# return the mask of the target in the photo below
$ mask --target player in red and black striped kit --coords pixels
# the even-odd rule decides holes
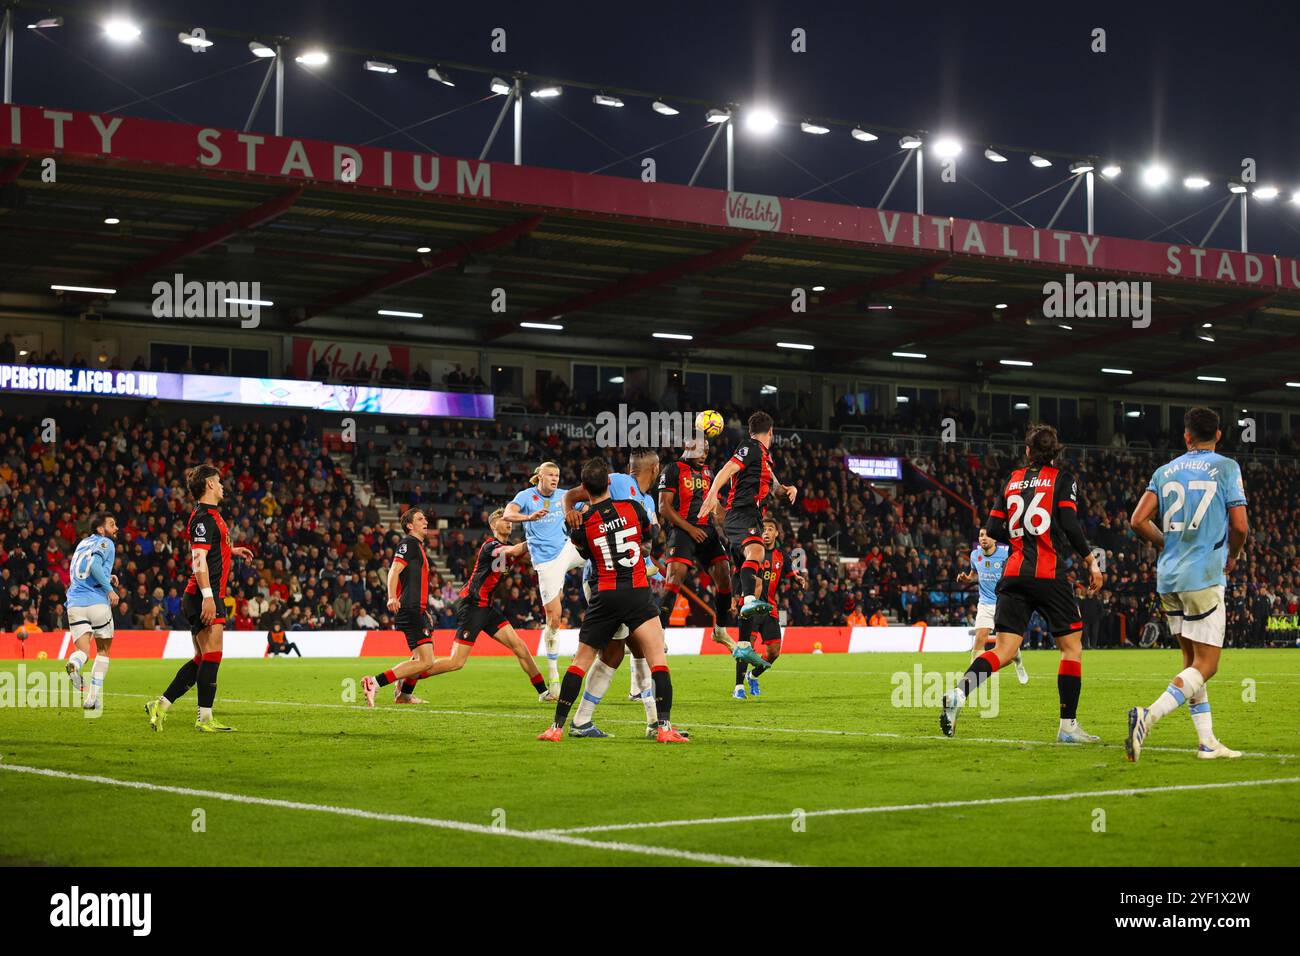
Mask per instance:
[[[198,713],[195,728],[205,732],[228,732],[233,729],[216,721],[212,714],[222,653],[226,615],[225,596],[233,557],[252,558],[252,552],[246,547],[231,547],[229,531],[217,508],[225,495],[220,471],[209,463],[188,469],[185,476],[188,491],[197,503],[187,523],[187,534],[191,547],[191,573],[182,598],[182,610],[189,624],[196,655],[180,667],[164,694],[144,706],[153,730],[161,730],[170,706],[193,686],[198,684]]]
[[[1026,465],[1013,471],[997,498],[985,530],[990,537],[1010,544],[1011,553],[996,589],[995,647],[974,660],[955,688],[945,695],[939,724],[945,735],[953,737],[958,710],[983,681],[1017,656],[1032,612],[1037,611],[1044,617],[1062,655],[1057,678],[1061,714],[1057,742],[1094,743],[1100,738],[1085,731],[1076,720],[1081,689],[1082,621],[1068,573],[1070,560],[1077,558],[1089,569],[1089,595],[1099,592],[1103,579],[1079,522],[1077,481],[1071,472],[1053,464],[1061,449],[1055,429],[1049,425],[1030,426],[1026,438]]]
[[[659,512],[663,526],[668,529],[666,582],[660,605],[661,626],[666,627],[689,568],[694,565],[702,572],[707,571],[713,580],[716,627],[726,628],[731,624],[732,601],[731,574],[726,552],[712,514],[702,512],[702,506],[713,479],[712,473],[706,462],[709,446],[706,438],[700,436],[686,442],[680,458],[667,464],[660,473],[657,485]]]
[[[750,666],[742,659],[736,660],[736,685],[733,691],[733,698],[742,700],[746,699],[746,683],[749,696],[760,696],[759,677],[774,664],[781,651],[782,633],[777,606],[780,584],[785,577],[792,580],[801,588],[807,587],[807,579],[800,571],[790,567],[787,556],[778,545],[780,526],[774,517],[764,517],[762,537],[765,555],[759,569],[759,576],[762,582],[762,598],[773,607],[769,614],[742,619],[740,626],[740,641],[752,643],[756,636],[763,643],[763,665]]]
[[[395,549],[387,577],[387,609],[395,614],[394,624],[403,634],[412,653],[411,658],[378,675],[362,677],[362,688],[370,707],[374,706],[375,693],[381,687],[400,682],[395,699],[396,703],[424,703],[411,695],[416,681],[434,663],[433,642],[428,607],[428,561],[424,546],[428,523],[427,515],[420,509],[411,507],[400,516],[399,523],[405,534]]]
[[[740,587],[743,598],[739,616],[746,618],[770,612],[772,606],[760,598],[762,583],[757,573],[764,556],[761,527],[769,495],[785,497],[792,505],[797,495],[797,487],[781,485],[774,472],[769,451],[773,437],[773,418],[765,412],[757,411],[748,421],[749,435],[715,477],[701,508],[702,515],[712,515],[718,506],[721,490],[730,483],[724,527],[734,562],[739,567]]]
[[[594,592],[580,626],[578,650],[562,681],[553,724],[537,739],[559,743],[566,718],[580,693],[586,671],[622,626],[628,629],[627,641],[634,642],[650,667],[654,689],[658,723],[657,740],[664,743],[689,742],[671,726],[672,686],[664,649],[664,637],[645,567],[645,552],[650,546],[650,521],[639,500],[612,500],[609,491],[609,467],[603,458],[593,458],[583,465],[581,479],[590,501],[580,524],[568,532],[581,557],[592,562],[595,570]]]

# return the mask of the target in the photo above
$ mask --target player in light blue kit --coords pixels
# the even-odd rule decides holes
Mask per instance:
[[[1001,578],[1010,550],[1008,545],[999,543],[988,535],[983,527],[979,532],[978,547],[970,552],[971,569],[957,575],[958,584],[967,585],[979,581],[979,599],[974,627],[975,637],[971,651],[972,660],[979,654],[992,649],[995,644],[993,637],[995,611],[997,602],[996,587]],[[1013,661],[1017,678],[1022,685],[1027,683],[1029,678],[1018,649]]]
[[[119,584],[113,570],[115,559],[114,538],[118,530],[115,518],[102,511],[92,516],[90,526],[91,534],[78,543],[70,563],[71,580],[66,595],[66,610],[69,628],[75,647],[66,665],[67,672],[78,691],[85,689],[83,706],[87,711],[102,708],[102,687],[110,662],[109,653],[113,637],[112,608],[117,599],[113,589]],[[89,656],[90,641],[92,634],[96,644],[96,654],[87,690],[81,671]]]
[[[506,506],[503,517],[508,523],[525,523],[525,536],[531,562],[537,575],[540,597],[545,616],[543,643],[548,662],[548,679],[550,694],[559,695],[558,650],[558,632],[561,621],[561,602],[566,574],[571,570],[583,566],[584,562],[566,532],[561,504],[565,492],[558,487],[560,472],[555,462],[546,461],[538,465],[530,479],[531,487],[520,492]]]
[[[1154,723],[1187,702],[1198,738],[1199,759],[1238,758],[1242,754],[1223,745],[1214,735],[1206,684],[1217,671],[1224,640],[1226,576],[1233,571],[1242,554],[1248,534],[1245,490],[1238,463],[1214,451],[1222,436],[1217,412],[1204,407],[1189,408],[1184,418],[1186,453],[1157,470],[1129,520],[1134,532],[1161,550],[1157,566],[1157,593],[1182,650],[1184,668],[1149,708],[1135,707],[1128,712],[1127,759],[1137,762],[1145,739]]]

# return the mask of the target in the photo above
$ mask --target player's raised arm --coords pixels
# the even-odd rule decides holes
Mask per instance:
[[[720,492],[740,469],[741,467],[735,460],[731,458],[714,477],[707,494],[701,506],[701,514],[708,515],[712,514],[718,507]]]
[[[580,526],[582,518],[581,513],[576,510],[577,503],[588,502],[591,497],[583,485],[579,484],[565,492],[562,504],[565,521],[570,528],[576,528]]]
[[[527,515],[523,513],[519,505],[516,501],[511,501],[506,507],[502,516],[503,520],[513,523],[527,523],[539,520],[547,514],[546,510],[540,510]]]

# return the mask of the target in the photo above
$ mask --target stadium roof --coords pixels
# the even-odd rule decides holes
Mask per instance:
[[[1064,387],[1151,393],[1168,384],[1185,385],[1211,397],[1286,396],[1300,373],[1300,263],[1264,254],[1205,252],[1178,246],[748,194],[258,135],[253,143],[241,134],[128,117],[106,134],[107,118],[24,106],[4,110],[0,142],[0,309],[37,314],[85,312],[151,321],[152,283],[182,271],[187,279],[258,282],[274,307],[263,312],[262,328],[534,350],[575,355],[683,351],[706,358],[743,349],[746,365],[863,373],[904,370],[927,378],[1044,384],[1043,368]],[[1154,301],[1149,328],[1116,318],[1045,318],[1043,283],[1064,280],[1068,271],[1077,279],[1149,280]],[[55,284],[115,288],[112,297],[50,292]],[[357,155],[360,169],[354,182],[337,176],[339,158]],[[521,329],[520,321],[563,324],[562,333]],[[807,291],[807,312],[791,311],[793,288]],[[42,158],[57,158],[57,181],[44,182]],[[692,341],[654,341],[652,330],[693,336]],[[506,290],[506,312],[491,311],[493,289]],[[378,309],[423,313],[421,320],[379,316]],[[777,342],[813,345],[812,352],[779,348]],[[1198,374],[1225,378],[1226,384],[1201,384]],[[896,359],[896,351],[925,354],[925,359]],[[999,364],[1006,360],[1034,362],[1034,369]]]

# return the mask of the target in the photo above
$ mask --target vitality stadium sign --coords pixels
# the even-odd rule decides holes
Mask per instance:
[[[536,210],[552,209],[589,215],[743,230],[933,252],[956,257],[988,257],[1050,267],[1145,275],[1176,281],[1229,284],[1264,289],[1300,290],[1300,261],[1277,256],[1128,239],[833,204],[550,169],[475,161],[431,154],[334,143],[137,118],[17,105],[0,108],[0,154],[166,167],[342,188],[367,188]]]

